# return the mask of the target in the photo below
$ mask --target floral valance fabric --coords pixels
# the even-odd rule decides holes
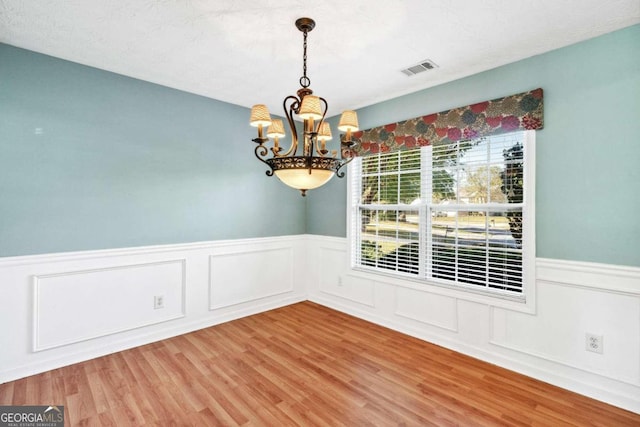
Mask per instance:
[[[354,133],[353,138],[356,143],[353,148],[344,152],[345,157],[362,156],[376,153],[402,150],[429,145],[439,145],[486,136],[510,132],[520,129],[543,129],[543,90],[539,88],[531,91],[423,116]]]

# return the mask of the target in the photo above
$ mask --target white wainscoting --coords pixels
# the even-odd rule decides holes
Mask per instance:
[[[528,308],[523,310],[499,300],[492,304],[491,299],[444,288],[419,284],[382,275],[352,271],[349,266],[347,239],[308,235],[307,252],[310,276],[316,281],[308,284],[309,300],[330,307],[567,389],[640,413],[640,268],[634,268],[587,263],[537,259],[534,310]],[[585,333],[604,336],[604,354],[586,352]],[[319,266],[313,261],[319,259],[332,260]],[[351,283],[359,283],[356,289]]]
[[[145,344],[307,299],[304,280],[294,280],[305,276],[306,236],[286,236],[256,239],[246,239],[148,247],[0,258],[0,383]],[[154,309],[155,296],[163,296],[164,308]]]
[[[6,258],[0,258],[0,383],[145,344],[307,299],[559,386],[640,413],[640,268],[541,259],[537,259],[536,303],[523,308],[485,297],[379,275],[352,271],[349,267],[347,239],[309,235],[237,240]],[[604,354],[585,352],[585,332],[604,336]],[[165,309],[153,309],[154,295],[163,294]]]

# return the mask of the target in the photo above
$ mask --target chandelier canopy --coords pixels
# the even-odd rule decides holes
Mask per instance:
[[[310,80],[307,76],[307,35],[315,26],[315,21],[310,18],[299,18],[294,24],[303,34],[303,75],[299,81],[301,88],[297,90],[297,96],[289,95],[283,101],[284,112],[292,135],[291,145],[285,152],[278,141],[286,136],[282,119],[272,119],[265,104],[254,105],[251,110],[250,125],[258,128],[258,137],[252,140],[258,144],[255,149],[256,157],[271,168],[265,173],[269,176],[275,175],[285,184],[301,191],[302,196],[306,196],[306,191],[322,186],[332,178],[334,174],[340,178],[344,177],[344,172],[339,170],[351,160],[342,157],[342,147],[351,147],[353,143],[351,133],[359,129],[356,111],[344,111],[339,122],[338,129],[346,133],[341,139],[341,150],[329,150],[325,147],[332,138],[330,126],[325,120],[328,104],[324,98],[315,96],[310,88]],[[294,118],[294,114],[302,120],[301,138],[298,137],[298,130]],[[265,144],[273,139],[273,145],[270,149]],[[266,127],[266,137],[263,135]]]

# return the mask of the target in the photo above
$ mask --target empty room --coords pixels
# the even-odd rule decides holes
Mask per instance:
[[[227,0],[161,1],[0,0],[0,426],[640,426],[640,220],[640,50],[640,1],[634,0],[502,1],[366,0],[305,2],[301,0],[256,2]]]

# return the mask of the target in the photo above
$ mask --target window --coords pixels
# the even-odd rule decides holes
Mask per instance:
[[[413,150],[381,153],[355,159],[350,170],[350,231],[352,264],[355,268],[394,275],[416,280],[523,299],[525,270],[531,267],[534,259],[533,210],[534,131],[521,131],[445,145],[429,146]]]

